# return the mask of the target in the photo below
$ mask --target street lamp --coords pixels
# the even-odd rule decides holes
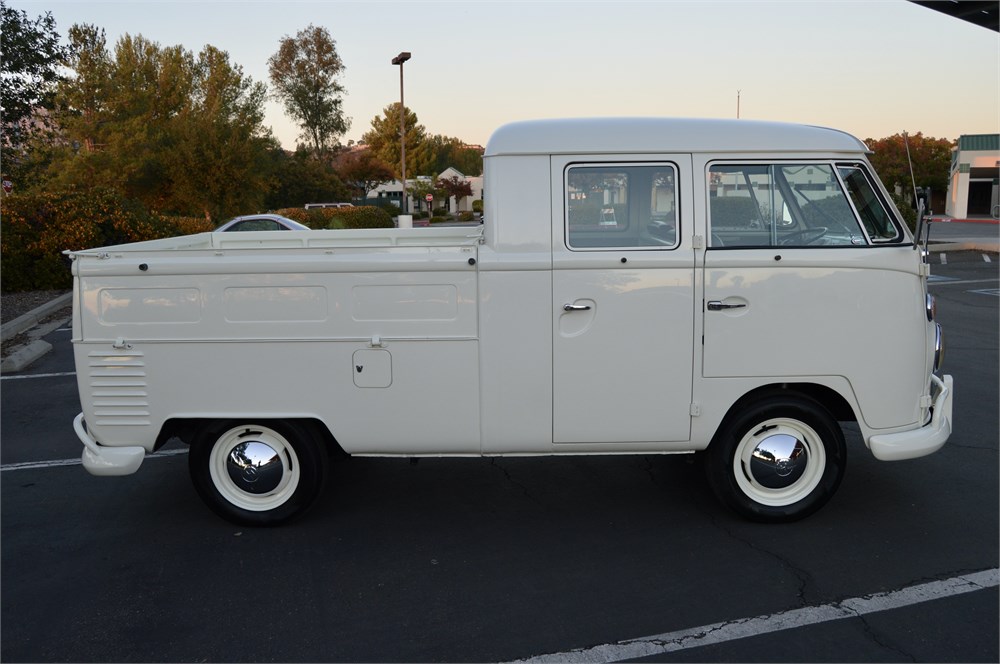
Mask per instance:
[[[400,127],[401,149],[401,167],[402,193],[401,212],[406,214],[407,200],[405,154],[405,109],[403,91],[403,63],[410,59],[412,53],[408,52],[402,52],[392,59],[392,65],[399,65],[400,77]]]

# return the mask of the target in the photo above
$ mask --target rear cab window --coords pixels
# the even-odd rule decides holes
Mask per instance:
[[[571,250],[628,249],[675,249],[678,245],[678,195],[677,166],[671,163],[655,164],[606,164],[573,164],[566,169],[566,245]]]

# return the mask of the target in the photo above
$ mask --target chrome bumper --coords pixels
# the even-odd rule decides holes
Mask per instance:
[[[84,446],[82,457],[82,465],[91,474],[97,476],[116,476],[132,474],[138,470],[144,458],[146,451],[142,446],[111,447],[99,445],[89,434],[86,429],[83,413],[79,413],[73,421],[74,430]]]
[[[933,403],[933,415],[929,423],[917,429],[897,433],[873,435],[869,441],[871,451],[878,460],[889,461],[910,459],[932,454],[941,448],[950,436],[952,429],[952,412],[953,380],[951,375],[945,375],[942,379],[932,374],[931,378],[938,390]]]

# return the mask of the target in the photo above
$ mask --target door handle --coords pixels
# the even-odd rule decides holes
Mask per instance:
[[[570,312],[571,311],[586,311],[591,309],[591,305],[583,305],[565,304],[563,307],[564,311]]]
[[[744,303],[726,304],[721,301],[708,301],[707,305],[708,311],[721,311],[731,309],[744,308],[748,305]]]

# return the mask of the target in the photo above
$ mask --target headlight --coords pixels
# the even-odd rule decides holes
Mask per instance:
[[[926,305],[926,313],[928,321],[934,321],[936,318],[936,300],[933,295],[927,294],[925,303]]]
[[[942,365],[944,357],[944,349],[943,334],[941,326],[939,324],[935,326],[936,333],[935,338],[934,357],[933,366],[933,370],[936,374],[940,369]]]

